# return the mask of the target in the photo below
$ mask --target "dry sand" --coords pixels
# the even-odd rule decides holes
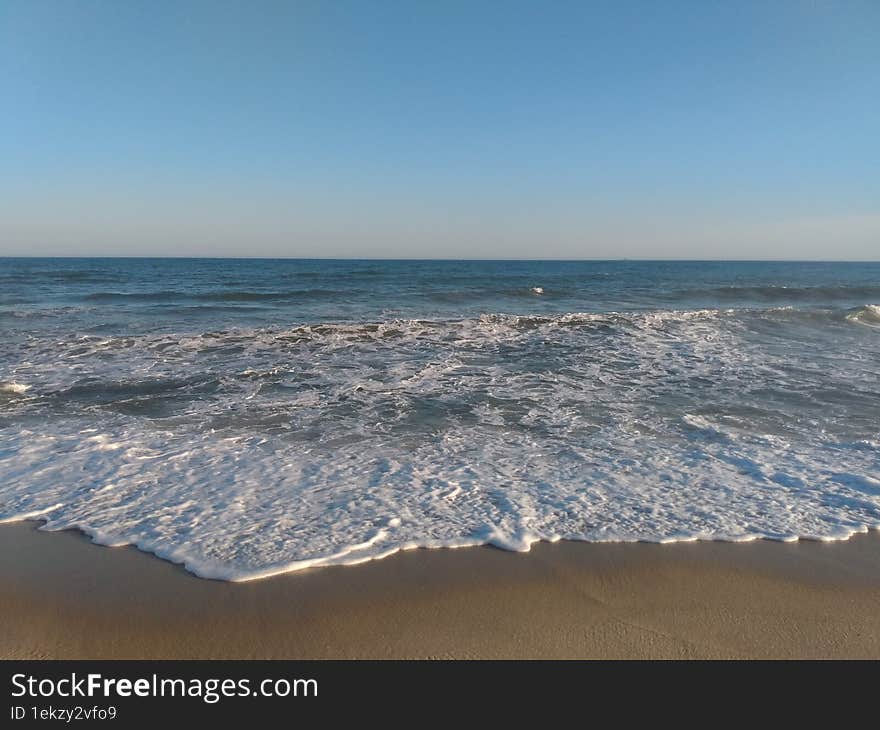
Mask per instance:
[[[556,543],[536,545],[528,555],[488,548],[412,551],[358,566],[316,569],[245,584],[201,580],[173,565],[131,548],[98,547],[76,532],[46,533],[31,523],[0,525],[0,656],[7,658],[656,658],[880,657],[880,534],[861,535],[843,543],[690,543],[669,545]]]

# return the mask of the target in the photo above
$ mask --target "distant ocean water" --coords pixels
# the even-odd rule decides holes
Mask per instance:
[[[0,259],[0,520],[43,518],[48,529],[79,528],[104,545],[133,544],[206,577],[243,580],[316,565],[356,563],[408,548],[484,544],[525,551],[536,540],[840,539],[880,525],[880,264],[802,263]]]

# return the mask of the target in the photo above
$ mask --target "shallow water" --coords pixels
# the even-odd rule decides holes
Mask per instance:
[[[182,563],[201,576],[241,580],[319,564],[354,563],[410,547],[491,544],[522,551],[538,539],[630,540],[843,538],[880,524],[880,264],[641,262],[444,262],[86,259],[0,259],[0,520],[40,516],[51,530],[77,526],[104,544],[130,543]]]

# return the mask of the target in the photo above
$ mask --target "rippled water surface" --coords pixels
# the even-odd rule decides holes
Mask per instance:
[[[0,519],[43,518],[50,530],[77,526],[104,544],[133,543],[210,578],[247,579],[312,565],[356,562],[410,547],[492,544],[522,551],[537,539],[627,540],[840,538],[880,525],[880,264],[640,262],[444,262],[76,259],[0,259]]]

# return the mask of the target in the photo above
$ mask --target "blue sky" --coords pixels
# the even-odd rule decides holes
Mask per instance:
[[[183,2],[1,0],[0,13],[0,255],[209,255],[559,258],[880,258],[880,2],[862,2],[650,2]]]

